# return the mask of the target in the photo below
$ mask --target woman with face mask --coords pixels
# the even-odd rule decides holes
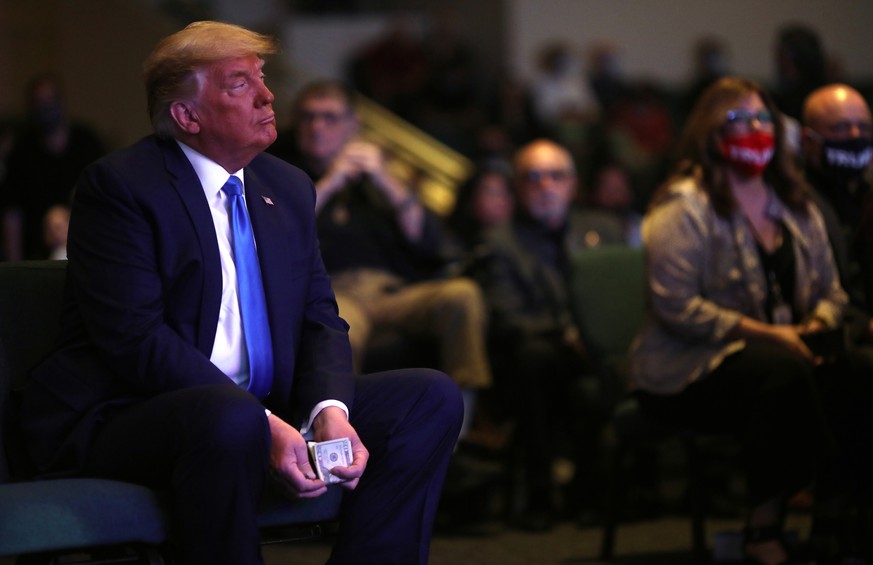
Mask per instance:
[[[743,546],[748,563],[791,563],[781,532],[786,499],[815,480],[822,461],[835,453],[830,415],[832,405],[843,406],[819,382],[835,365],[828,352],[817,351],[808,340],[824,330],[838,328],[847,298],[839,283],[820,212],[811,204],[808,190],[785,147],[785,133],[771,98],[758,84],[730,76],[716,81],[702,94],[690,116],[680,140],[677,166],[668,181],[655,193],[642,227],[647,264],[648,318],[632,349],[631,378],[643,412],[652,418],[704,433],[733,433],[741,441],[750,508]]]

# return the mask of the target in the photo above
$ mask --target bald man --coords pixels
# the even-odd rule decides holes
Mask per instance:
[[[580,210],[572,205],[577,189],[576,169],[571,154],[564,147],[542,138],[520,148],[514,160],[515,187],[518,200],[517,213],[510,225],[503,225],[485,234],[487,250],[480,264],[477,279],[483,285],[490,312],[490,338],[494,354],[496,406],[509,407],[517,426],[516,442],[524,457],[523,497],[513,523],[529,531],[544,531],[553,527],[558,511],[580,512],[573,489],[594,486],[595,482],[582,474],[593,459],[594,411],[579,404],[573,393],[580,390],[581,375],[588,371],[586,353],[570,307],[569,268],[573,256],[591,247],[623,243],[623,228],[617,219],[593,210]],[[553,503],[559,488],[567,494],[560,508]],[[567,487],[574,464],[576,482]]]
[[[849,86],[842,84],[831,84],[813,91],[806,99],[803,112],[802,148],[806,163],[808,180],[814,189],[816,201],[823,213],[843,286],[850,295],[852,308],[846,314],[855,338],[868,342],[873,341],[873,282],[873,271],[870,260],[873,249],[865,239],[863,225],[873,221],[873,217],[862,223],[863,207],[873,205],[869,184],[865,177],[873,152],[871,145],[871,111],[861,94]]]
[[[873,195],[866,177],[871,159],[871,111],[866,101],[857,91],[844,84],[830,84],[811,92],[804,102],[801,145],[806,163],[807,177],[814,190],[814,197],[823,214],[842,284],[850,296],[850,305],[844,313],[852,344],[836,374],[848,374],[850,368],[869,377],[873,376],[873,284]],[[871,380],[862,378],[853,383],[851,379],[830,379],[819,383],[820,392],[827,397],[827,382],[836,383],[846,397],[856,400],[832,415],[831,422],[840,452],[830,465],[824,465],[817,478],[813,526],[809,539],[823,547],[839,548],[836,553],[825,556],[818,562],[839,562],[830,558],[839,555],[844,559],[862,557],[868,561],[873,554],[873,527],[861,517],[870,516],[872,495],[868,478],[873,468],[870,431],[873,427],[870,416]]]

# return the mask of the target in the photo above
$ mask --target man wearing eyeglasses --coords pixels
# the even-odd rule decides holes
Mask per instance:
[[[355,93],[337,81],[314,81],[303,88],[292,105],[293,127],[284,140],[281,134],[274,153],[304,169],[315,182],[318,231],[322,255],[335,292],[341,316],[350,324],[349,336],[357,370],[364,368],[372,336],[383,330],[414,337],[427,343],[435,342],[438,368],[449,374],[464,391],[465,409],[464,435],[471,421],[476,391],[491,384],[491,373],[485,350],[485,307],[479,288],[471,279],[444,276],[446,243],[440,219],[422,205],[411,188],[399,180],[389,170],[380,148],[358,136],[360,124],[355,108]]]
[[[545,531],[551,529],[559,510],[553,503],[557,486],[570,480],[577,450],[586,450],[583,437],[572,431],[581,427],[590,432],[595,426],[580,422],[591,410],[581,409],[577,400],[580,378],[586,371],[586,350],[570,311],[568,280],[571,256],[593,247],[623,243],[623,228],[617,219],[595,211],[578,209],[572,205],[577,189],[576,169],[571,155],[562,145],[541,138],[521,148],[514,158],[515,187],[519,205],[511,225],[498,227],[485,235],[489,253],[479,266],[477,278],[482,282],[490,313],[490,337],[494,353],[495,386],[498,404],[509,405],[517,426],[517,441],[524,455],[524,499],[515,522],[520,528],[532,531]],[[576,474],[576,484],[587,483]]]
[[[808,180],[814,189],[814,197],[823,214],[843,287],[849,294],[851,305],[846,315],[856,338],[869,343],[873,338],[873,265],[869,264],[873,247],[865,236],[865,230],[873,229],[873,195],[866,177],[873,152],[871,145],[871,112],[863,97],[855,89],[843,84],[831,84],[813,91],[805,101],[803,116],[802,147]]]

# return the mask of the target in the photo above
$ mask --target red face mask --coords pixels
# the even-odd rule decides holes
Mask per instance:
[[[721,155],[734,169],[748,177],[760,176],[773,157],[774,137],[772,133],[761,131],[753,131],[748,133],[738,134],[727,134],[722,137],[720,144]]]

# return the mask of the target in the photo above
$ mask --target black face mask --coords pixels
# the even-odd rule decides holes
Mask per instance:
[[[855,138],[843,141],[837,141],[823,140],[821,154],[821,164],[823,173],[832,179],[847,183],[861,176],[869,164],[873,155],[873,146],[871,146],[871,140],[862,138]]]

